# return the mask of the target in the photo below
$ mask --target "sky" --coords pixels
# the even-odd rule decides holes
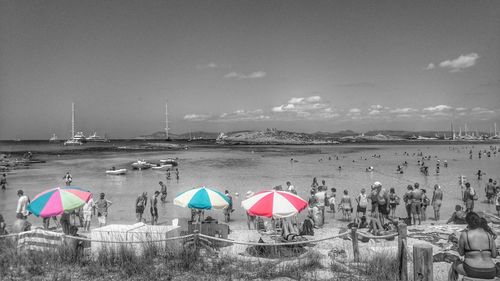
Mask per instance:
[[[95,132],[113,138],[127,138],[162,131],[165,126],[165,103],[168,102],[170,132],[257,130],[271,128],[304,132],[351,130],[358,132],[381,129],[414,130],[449,130],[452,119],[456,127],[467,125],[469,129],[489,132],[496,121],[500,127],[500,1],[336,1],[252,0],[100,1],[48,0],[42,1],[0,0],[0,139],[48,139],[54,132],[62,139],[71,135],[71,102],[75,103],[77,130],[89,134]]]

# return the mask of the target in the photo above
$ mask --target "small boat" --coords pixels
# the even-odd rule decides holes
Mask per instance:
[[[117,169],[113,170],[108,170],[107,169],[106,174],[113,175],[122,175],[127,173],[127,169]]]
[[[177,166],[178,164],[177,160],[169,158],[169,159],[160,160],[160,163],[163,164],[169,164],[173,166]]]
[[[94,134],[88,137],[87,140],[89,142],[109,142],[109,140],[108,139],[104,137],[98,136],[96,132],[94,132]]]
[[[131,164],[134,169],[138,169],[140,170],[144,169],[148,169],[152,167],[152,164],[149,163],[145,161],[138,160],[138,161]]]
[[[161,164],[163,165],[152,166],[151,168],[154,170],[166,171],[167,170],[172,168],[174,166],[171,164]]]
[[[55,135],[57,134],[53,134],[51,138],[50,137],[49,142],[54,143],[58,142],[61,140]]]

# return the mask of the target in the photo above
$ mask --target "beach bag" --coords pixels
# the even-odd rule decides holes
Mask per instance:
[[[478,194],[477,194],[473,188],[471,187],[470,195],[472,195],[472,200],[478,200],[479,198]]]
[[[335,197],[330,197],[328,200],[329,203],[327,204],[330,206],[335,206]]]
[[[425,195],[425,197],[423,199],[423,205],[426,206],[430,205],[430,201],[428,197]]]
[[[311,219],[305,219],[302,225],[302,228],[300,232],[300,235],[309,235],[313,236],[314,234],[314,227],[313,223]]]
[[[367,195],[365,194],[360,194],[359,197],[359,206],[363,208],[366,208],[368,206],[368,202]]]

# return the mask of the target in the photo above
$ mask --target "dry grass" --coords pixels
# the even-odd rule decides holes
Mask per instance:
[[[243,280],[289,278],[296,280],[313,280],[322,279],[317,272],[324,271],[333,271],[335,276],[351,277],[356,279],[342,278],[338,280],[366,280],[358,276],[370,276],[370,280],[396,280],[397,265],[394,258],[386,255],[381,255],[363,262],[367,267],[354,270],[360,274],[342,274],[343,268],[324,268],[321,263],[323,256],[316,252],[312,251],[300,259],[287,261],[259,259],[255,262],[250,262],[230,256],[224,256],[208,251],[196,251],[193,247],[187,246],[168,247],[152,243],[144,243],[139,255],[134,249],[125,245],[114,248],[103,248],[97,255],[92,258],[65,247],[53,251],[41,252],[17,252],[16,245],[8,240],[0,239],[0,280],[107,280],[229,280]]]

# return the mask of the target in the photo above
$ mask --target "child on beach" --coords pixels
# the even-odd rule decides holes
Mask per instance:
[[[392,187],[391,189],[390,187],[389,202],[390,216],[395,218],[395,214],[396,206],[399,205],[400,199],[395,193],[395,189]]]
[[[356,217],[358,217],[358,214],[361,213],[361,216],[365,216],[366,215],[366,211],[368,204],[368,199],[365,188],[362,188],[360,193],[356,199],[357,204],[357,208]]]
[[[93,198],[90,198],[84,205],[82,209],[83,217],[83,230],[88,232],[89,230],[90,232],[90,227],[92,215],[95,213],[95,207],[94,203]]]

